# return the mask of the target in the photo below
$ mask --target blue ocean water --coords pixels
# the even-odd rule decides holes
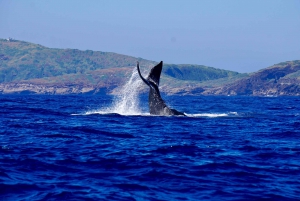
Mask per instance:
[[[31,95],[0,95],[0,200],[300,200],[300,97],[268,97],[184,96],[163,96],[169,106],[186,113],[187,117],[150,116],[147,111],[147,96],[139,96],[138,107],[132,110],[129,105],[114,104],[116,97],[110,96],[65,96]]]

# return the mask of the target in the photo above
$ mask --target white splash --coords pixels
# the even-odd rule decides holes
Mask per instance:
[[[138,115],[142,113],[141,108],[140,110],[139,95],[139,89],[142,83],[142,81],[139,76],[137,71],[134,67],[134,69],[130,78],[128,82],[119,90],[119,94],[115,97],[112,105],[110,109],[109,107],[110,113],[117,113],[123,115]]]
[[[110,107],[104,108],[97,110],[92,110],[85,112],[85,115],[96,114],[111,114],[113,113],[123,115],[147,115],[147,113],[142,113],[140,106],[139,96],[139,92],[142,85],[142,81],[139,76],[137,71],[135,67],[132,72],[132,74],[128,82],[123,86],[119,89],[115,90],[119,92],[118,93],[114,98],[112,105]]]

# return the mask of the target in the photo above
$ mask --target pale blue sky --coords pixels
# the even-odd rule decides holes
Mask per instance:
[[[300,59],[300,0],[167,0],[85,0],[5,0],[0,0],[0,38],[6,38],[11,37],[17,39],[40,44],[48,47],[115,52],[156,61],[162,60],[166,63],[183,64],[197,64],[241,72],[253,72],[280,62]]]

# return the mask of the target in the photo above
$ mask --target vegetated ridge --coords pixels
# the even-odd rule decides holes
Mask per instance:
[[[206,90],[204,94],[209,95],[209,94],[218,95],[243,95],[266,96],[300,96],[300,60],[291,61],[283,62],[261,70],[250,75],[250,76],[225,85],[213,88]]]
[[[116,94],[129,78],[134,70],[138,60],[146,76],[151,68],[158,62],[110,52],[105,52],[88,50],[84,51],[73,49],[64,49],[48,48],[40,45],[27,42],[9,39],[0,39],[0,93],[58,94]],[[262,70],[252,74],[234,72],[201,65],[182,64],[178,65],[172,64],[164,64],[161,80],[160,88],[162,92],[169,94],[214,95],[299,95],[299,61],[292,61],[290,62],[284,62]],[[140,89],[146,91],[146,87]]]

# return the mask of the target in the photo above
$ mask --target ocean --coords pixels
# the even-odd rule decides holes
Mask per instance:
[[[0,95],[0,200],[163,200],[300,200],[300,97],[254,97],[232,96],[172,96],[162,95],[168,105],[184,113],[188,116],[151,116],[148,111],[147,96],[129,88],[132,83],[121,88],[122,94],[117,96],[98,95]]]

